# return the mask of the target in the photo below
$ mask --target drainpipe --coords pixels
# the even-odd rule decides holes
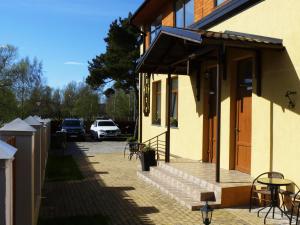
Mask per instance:
[[[143,116],[143,108],[142,106],[143,100],[142,96],[143,92],[143,75],[144,74],[140,73],[139,78],[139,118],[138,116],[139,122],[139,142],[142,143],[142,139],[143,134],[142,130],[143,124],[142,126]],[[133,24],[132,23],[131,19],[129,22],[129,25],[133,27],[136,31],[142,35],[143,41],[143,53],[141,54],[144,54],[146,50],[145,45],[145,41],[146,33],[141,30],[140,28]]]

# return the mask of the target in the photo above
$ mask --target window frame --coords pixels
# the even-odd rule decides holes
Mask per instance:
[[[150,45],[158,34],[158,32],[162,25],[162,15],[158,15],[160,16],[156,17],[156,19],[150,24],[148,30],[149,28],[149,43]],[[153,29],[152,31],[152,27],[155,27],[154,31]],[[152,35],[155,34],[155,36]]]
[[[195,0],[190,0],[193,1],[194,8],[193,11],[193,21],[192,23],[187,25],[186,22],[187,21],[186,14],[186,8],[187,2],[188,0],[174,0],[173,5],[173,13],[174,11],[173,16],[174,14],[173,19],[174,28],[175,27],[177,27],[176,25],[177,21],[177,14],[176,5],[178,1],[180,1],[182,3],[183,13],[183,27],[179,27],[180,28],[186,28],[190,26],[195,23]],[[216,1],[218,0],[214,0]]]
[[[162,91],[162,84],[161,80],[157,80],[159,81],[153,81],[152,84],[152,119],[152,124],[155,125],[161,125],[161,121],[162,115],[161,117],[162,111]],[[157,114],[158,104],[157,98],[158,100],[158,95],[160,98],[160,105],[159,109],[160,109],[159,113],[159,117]],[[157,87],[160,86],[160,89]],[[160,119],[159,120],[159,121],[156,120]],[[159,90],[161,91],[158,91]]]
[[[178,113],[179,105],[179,81],[178,76],[174,76],[172,77],[171,78],[171,86],[172,84],[171,91],[171,95],[173,95],[173,93],[177,93],[176,94],[177,99],[176,100],[177,102],[175,111],[176,111],[177,118],[175,118],[177,121],[177,125],[172,125],[172,120],[170,126],[170,127],[174,128],[178,128],[179,122],[179,117]],[[169,96],[168,92],[167,91],[166,98],[166,125],[167,127],[168,113]],[[173,80],[174,80],[177,79],[177,89],[174,89],[173,85]],[[171,103],[171,111],[172,109],[172,102]],[[168,81],[167,83],[167,88],[168,86]],[[172,119],[173,117],[171,116],[170,118]],[[170,100],[172,101],[172,99]],[[168,88],[167,89],[168,91]]]

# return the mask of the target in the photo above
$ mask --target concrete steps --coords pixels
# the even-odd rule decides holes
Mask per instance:
[[[151,167],[149,172],[139,171],[137,173],[138,177],[157,188],[162,192],[168,195],[177,201],[184,206],[192,210],[199,210],[205,203],[200,201],[200,197],[201,193],[206,192],[215,192],[217,202],[209,204],[216,208],[221,205],[221,188],[215,185],[209,183],[196,177],[194,177],[164,163],[160,163],[157,167]]]

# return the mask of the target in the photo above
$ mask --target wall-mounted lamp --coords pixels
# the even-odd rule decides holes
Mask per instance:
[[[295,91],[287,91],[285,95],[286,99],[287,97],[289,102],[288,105],[288,106],[290,109],[294,109],[296,105],[295,102],[291,96],[295,95],[298,93]]]

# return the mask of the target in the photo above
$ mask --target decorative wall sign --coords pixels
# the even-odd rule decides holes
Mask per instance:
[[[144,90],[143,94],[144,100],[143,98],[144,104],[143,104],[144,106],[144,114],[146,117],[149,116],[150,112],[150,82],[151,74],[149,73],[147,73],[144,78]]]

